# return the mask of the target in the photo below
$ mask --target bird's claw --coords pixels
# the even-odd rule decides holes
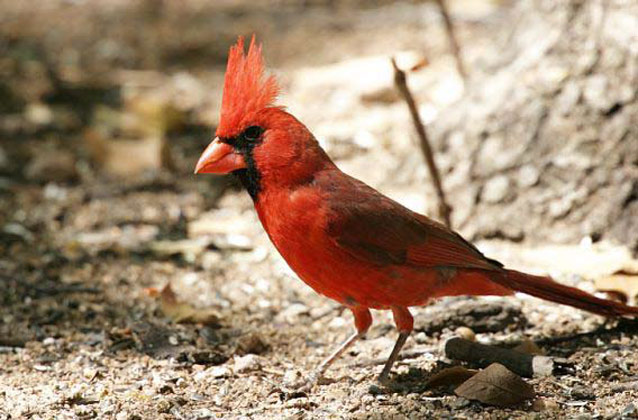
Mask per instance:
[[[388,375],[379,375],[376,381],[377,385],[384,387],[385,387],[389,386],[391,382]]]
[[[376,381],[370,385],[369,390],[370,394],[382,394],[395,391],[397,390],[397,383],[393,380],[390,379],[390,375],[383,372],[376,378]]]

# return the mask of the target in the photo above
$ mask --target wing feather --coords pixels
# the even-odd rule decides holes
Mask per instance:
[[[448,229],[443,225],[408,209],[354,178],[333,176],[320,181],[328,184],[328,198],[330,210],[328,218],[328,233],[338,246],[360,260],[379,266],[401,264],[422,267],[448,267],[491,270],[497,270],[503,265],[496,261],[486,258],[479,250],[456,233]]]

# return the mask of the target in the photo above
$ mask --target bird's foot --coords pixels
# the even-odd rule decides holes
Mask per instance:
[[[390,384],[389,373],[384,370],[377,378],[376,381],[377,385],[378,385],[386,387]]]
[[[370,394],[377,395],[384,394],[392,392],[395,390],[395,384],[390,378],[388,372],[382,372],[377,378],[375,382],[370,385],[368,390]]]
[[[372,394],[383,394],[389,388],[390,384],[389,375],[382,373],[377,377],[376,381],[369,386],[369,392]]]
[[[305,379],[305,383],[301,386],[300,390],[303,392],[310,392],[318,382],[322,374],[316,371],[312,371]]]

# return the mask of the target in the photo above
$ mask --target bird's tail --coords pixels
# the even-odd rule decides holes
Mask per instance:
[[[611,317],[628,316],[638,316],[638,307],[634,307],[623,304],[619,302],[598,298],[582,290],[557,283],[549,277],[538,276],[527,274],[513,270],[506,270],[503,274],[490,276],[492,281],[513,290],[529,294],[536,297],[585,310],[597,314]]]

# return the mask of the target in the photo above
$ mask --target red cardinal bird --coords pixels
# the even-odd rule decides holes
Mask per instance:
[[[278,251],[302,280],[316,291],[345,305],[353,312],[356,332],[322,363],[310,378],[312,384],[333,361],[368,330],[372,322],[370,309],[390,309],[400,335],[379,377],[380,383],[386,381],[394,361],[413,328],[413,320],[408,307],[426,305],[432,298],[460,295],[509,295],[517,291],[607,316],[638,315],[638,308],[595,297],[578,289],[558,284],[548,277],[535,276],[504,268],[502,264],[486,257],[474,246],[443,225],[408,209],[360,181],[341,172],[304,125],[281,107],[273,104],[279,89],[273,76],[266,77],[261,49],[253,37],[246,56],[242,37],[230,50],[224,86],[220,121],[215,138],[203,153],[196,165],[195,173],[234,173],[252,197],[261,223]]]

